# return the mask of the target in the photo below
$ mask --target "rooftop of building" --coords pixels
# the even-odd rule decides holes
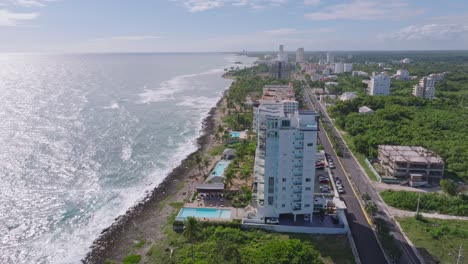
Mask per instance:
[[[294,90],[292,86],[290,85],[265,85],[263,89],[263,95],[261,99],[264,100],[294,100],[295,96]]]
[[[384,155],[389,157],[392,161],[399,162],[424,163],[444,163],[441,157],[429,150],[423,147],[419,146],[406,146],[384,145],[379,145],[378,148],[380,153]]]

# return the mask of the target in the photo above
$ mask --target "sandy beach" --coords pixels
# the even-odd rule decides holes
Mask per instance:
[[[214,139],[216,129],[221,122],[224,115],[225,97],[223,96],[211,110],[203,122],[203,129],[202,134],[197,140],[198,150],[190,155],[166,177],[164,181],[140,202],[131,208],[123,215],[116,218],[114,223],[109,227],[103,230],[99,238],[96,239],[91,247],[89,252],[82,261],[84,263],[102,263],[107,259],[120,261],[127,255],[130,248],[139,241],[145,241],[144,246],[138,249],[143,256],[150,248],[154,241],[158,241],[164,237],[162,228],[166,223],[169,216],[174,210],[169,204],[173,202],[182,202],[189,196],[197,183],[203,181],[203,176],[199,171],[194,161],[197,155],[204,155],[209,156],[208,151],[214,147],[221,144]],[[216,159],[211,158],[209,168],[214,166]]]

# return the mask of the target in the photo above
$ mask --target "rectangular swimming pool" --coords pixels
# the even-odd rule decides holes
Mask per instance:
[[[190,216],[198,218],[209,218],[226,219],[230,219],[231,215],[231,210],[229,209],[204,208],[203,208],[182,208],[176,218],[176,220],[182,221],[186,219],[186,218]]]
[[[221,176],[223,175],[226,168],[229,164],[230,162],[228,161],[222,160],[218,162],[212,172],[211,175],[216,176]]]
[[[231,131],[230,134],[231,137],[234,138],[240,138],[241,134],[241,132],[237,131]]]

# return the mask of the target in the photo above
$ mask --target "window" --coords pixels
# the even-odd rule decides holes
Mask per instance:
[[[282,178],[282,182],[286,182],[286,178]]]
[[[313,146],[313,143],[308,143],[307,146]]]
[[[283,209],[285,206],[285,204],[282,204]]]
[[[305,190],[310,191],[312,189],[310,187],[306,187]]]
[[[282,120],[281,125],[283,127],[290,127],[290,120]]]
[[[310,182],[312,180],[310,178],[306,178],[306,182]]]
[[[310,204],[305,204],[304,207],[308,207],[306,208],[310,207]]]
[[[282,190],[286,190],[286,187],[282,187]]]
[[[268,205],[273,205],[274,197],[268,197]]]

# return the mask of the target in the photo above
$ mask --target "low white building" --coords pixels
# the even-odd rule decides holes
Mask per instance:
[[[346,92],[344,93],[340,96],[340,100],[345,101],[349,101],[354,99],[358,97],[356,92]]]
[[[352,74],[352,76],[367,77],[369,76],[369,74],[365,72],[361,71],[353,71]]]
[[[410,62],[412,61],[408,58],[405,58],[403,59],[399,62],[406,64],[412,63]]]
[[[408,70],[404,69],[399,69],[396,73],[394,77],[398,80],[409,80],[410,78],[410,76]]]
[[[390,77],[385,73],[379,73],[377,74],[374,72],[369,84],[368,91],[370,95],[389,95],[390,93]]]
[[[371,114],[375,112],[375,111],[370,108],[367,106],[363,106],[359,108],[359,113],[362,114]]]

